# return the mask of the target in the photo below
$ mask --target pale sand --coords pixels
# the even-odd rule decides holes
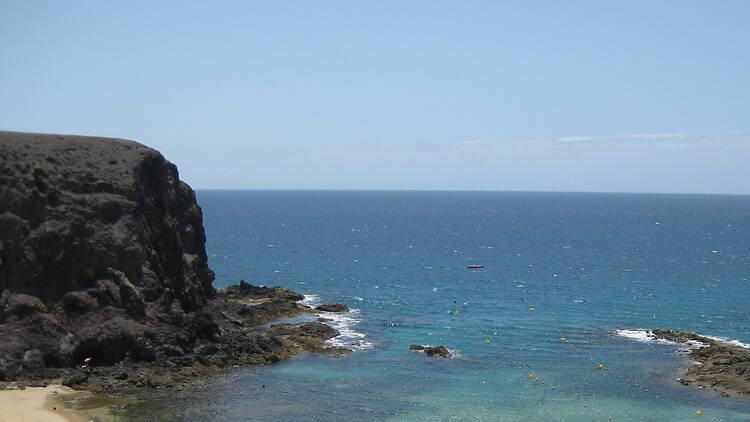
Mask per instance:
[[[0,422],[30,422],[34,421],[45,422],[86,422],[92,419],[88,416],[65,408],[54,399],[57,395],[67,395],[82,394],[69,388],[58,385],[50,385],[46,387],[28,387],[23,390],[0,390]]]

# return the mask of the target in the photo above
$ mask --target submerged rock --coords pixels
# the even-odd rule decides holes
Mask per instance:
[[[689,352],[688,356],[694,363],[687,368],[685,374],[679,381],[683,384],[711,388],[726,397],[734,393],[744,396],[750,395],[750,350],[745,348],[692,333],[662,329],[656,329],[651,332],[657,338],[681,344],[688,344],[693,347]]]

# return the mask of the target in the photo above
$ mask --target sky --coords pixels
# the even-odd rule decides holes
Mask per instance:
[[[91,135],[133,139],[158,150],[179,167],[181,178],[196,189],[357,189],[565,191],[750,194],[750,2],[744,1],[298,1],[74,1],[0,0],[0,130]]]

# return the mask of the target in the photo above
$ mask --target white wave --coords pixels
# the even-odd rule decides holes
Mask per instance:
[[[624,329],[620,330],[616,330],[614,334],[618,336],[623,337],[640,342],[645,343],[675,344],[679,344],[664,339],[658,338],[653,334],[651,330],[641,329]]]
[[[687,347],[682,349],[684,350],[685,349],[690,350],[704,347],[708,347],[708,345],[699,341],[693,340],[689,340],[684,343]]]
[[[356,317],[360,314],[360,309],[352,308],[349,312],[343,313],[324,312],[324,311],[316,313],[317,316],[324,319],[326,324],[337,330],[340,334],[333,338],[326,341],[326,345],[333,347],[341,347],[353,350],[365,350],[373,347],[373,343],[369,341],[365,340],[366,335],[353,329],[361,320]],[[322,298],[318,295],[310,294],[308,295],[303,295],[303,299],[299,302],[304,305],[313,308],[323,304]],[[365,298],[357,297],[353,297],[360,302]]]
[[[299,302],[304,305],[309,307],[313,307],[313,308],[322,304],[322,302],[320,296],[313,294],[309,294],[311,295],[303,295],[303,299]]]
[[[650,330],[636,329],[634,330],[623,329],[615,331],[615,335],[643,342],[648,342],[654,339],[654,335],[652,334]]]
[[[689,340],[683,343],[679,343],[657,338],[650,330],[640,329],[636,329],[632,330],[618,330],[614,333],[619,336],[646,343],[652,342],[653,343],[670,344],[679,346],[681,351],[686,351],[704,347],[708,347],[708,344],[695,340]],[[701,335],[704,337],[712,339],[722,343],[746,348],[750,349],[750,345],[737,340],[728,340],[724,338]]]
[[[361,320],[357,318],[361,310],[355,308],[345,313],[331,313],[327,312],[318,314],[319,317],[326,319],[325,323],[337,330],[341,334],[325,342],[329,346],[347,348],[353,350],[363,350],[373,348],[373,343],[365,339],[366,335],[353,329]]]
[[[734,346],[737,346],[745,348],[750,349],[750,344],[748,344],[736,339],[732,340],[729,340],[725,338],[710,336],[703,336],[714,340],[715,340],[719,342]]]
[[[677,346],[677,355],[688,355],[691,350],[708,346],[705,344],[694,340],[690,340],[685,343],[679,343],[656,337],[651,330],[641,329],[627,329],[623,330],[616,330],[614,334],[623,337],[643,343],[650,343],[663,344]]]

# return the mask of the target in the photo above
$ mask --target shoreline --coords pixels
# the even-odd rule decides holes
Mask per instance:
[[[89,393],[79,391],[57,384],[51,384],[44,387],[22,387],[14,389],[0,390],[0,406],[3,410],[0,414],[0,422],[32,421],[47,422],[75,422],[102,421],[102,419],[91,414],[73,409],[59,399],[63,397],[82,396]]]
[[[655,329],[651,331],[655,337],[676,343],[688,345],[689,349],[687,356],[692,362],[686,369],[685,376],[677,380],[680,384],[713,390],[723,397],[727,398],[732,396],[746,398],[750,395],[750,379],[745,375],[750,367],[750,350],[731,341],[719,340],[714,338],[693,333],[662,329]]]
[[[747,345],[737,340],[729,340],[687,332],[659,328],[648,330],[641,329],[627,330],[619,330],[614,333],[622,337],[645,343],[654,342],[675,345],[679,347],[676,354],[686,358],[686,364],[677,380],[682,385],[712,390],[724,398],[735,397],[746,399],[750,397],[750,376],[746,375],[750,372],[750,350]]]
[[[130,324],[126,321],[119,321],[124,328],[118,332],[118,326],[104,337],[114,340],[141,338],[127,331],[132,326],[142,329],[144,338],[158,344],[158,352],[141,359],[134,355],[113,363],[94,358],[80,366],[51,368],[15,378],[16,385],[28,385],[61,384],[74,390],[113,394],[125,392],[134,387],[168,387],[190,382],[193,378],[236,367],[263,365],[285,360],[300,352],[342,355],[353,350],[326,342],[342,333],[318,319],[290,324],[273,322],[306,314],[315,315],[322,311],[301,304],[302,295],[285,289],[253,286],[241,281],[239,285],[232,286],[219,290],[201,314],[186,321],[196,326],[200,335],[188,344],[184,341],[180,344],[180,327],[175,328],[157,321],[147,327],[144,322]],[[13,384],[0,381],[0,388]]]
[[[0,422],[32,421],[53,422],[103,422],[119,420],[117,406],[122,410],[155,388],[185,385],[205,376],[236,368],[270,364],[288,359],[301,352],[319,353],[339,356],[349,353],[351,349],[327,342],[342,334],[319,315],[335,316],[350,309],[343,305],[328,305],[342,308],[328,311],[301,304],[302,295],[285,289],[253,286],[243,282],[237,285],[218,290],[206,311],[217,332],[216,337],[200,341],[192,351],[186,351],[178,356],[165,356],[152,362],[140,362],[129,358],[113,365],[85,365],[81,368],[69,369],[65,377],[28,377],[0,383]],[[287,322],[283,320],[308,314],[313,321]]]

